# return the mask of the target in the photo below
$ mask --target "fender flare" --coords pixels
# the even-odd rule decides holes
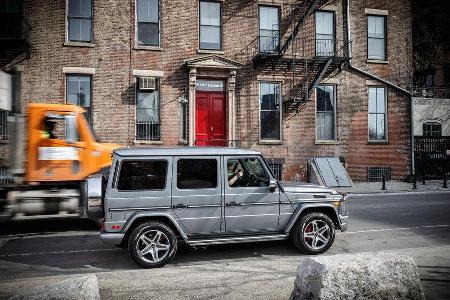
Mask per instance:
[[[182,224],[178,222],[176,217],[172,214],[170,212],[162,211],[161,212],[155,211],[137,211],[130,216],[127,221],[123,227],[122,232],[127,235],[129,229],[132,225],[133,224],[140,219],[144,218],[161,217],[168,218],[171,223],[178,231],[183,239],[183,240],[187,241],[188,240],[188,236],[186,231]]]
[[[327,204],[323,203],[324,204],[318,204],[306,203],[298,206],[291,217],[291,218],[288,222],[284,230],[285,234],[289,234],[291,230],[305,209],[314,208],[327,208],[327,209],[331,208],[334,214],[333,218],[334,216],[339,221],[339,217],[335,207],[331,204]]]

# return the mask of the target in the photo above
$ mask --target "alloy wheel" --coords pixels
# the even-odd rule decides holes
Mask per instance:
[[[319,250],[325,247],[329,243],[331,236],[331,230],[328,224],[324,221],[315,219],[308,223],[304,228],[303,237],[305,242],[310,248],[315,250]]]
[[[149,230],[141,234],[136,245],[136,249],[139,256],[144,260],[152,263],[156,263],[161,261],[166,258],[169,253],[170,249],[170,241],[166,234],[159,230]]]

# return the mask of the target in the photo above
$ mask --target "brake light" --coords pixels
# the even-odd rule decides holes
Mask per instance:
[[[111,228],[115,230],[120,229],[120,225],[112,225],[112,227]]]

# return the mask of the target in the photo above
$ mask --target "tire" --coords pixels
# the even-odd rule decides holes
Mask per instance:
[[[301,217],[299,221],[296,224],[293,231],[292,240],[295,246],[304,254],[313,255],[321,254],[327,251],[333,244],[335,237],[335,227],[333,222],[326,214],[315,212],[311,212]]]
[[[144,268],[155,268],[162,267],[171,261],[175,255],[177,250],[177,239],[175,234],[170,227],[163,223],[155,221],[148,221],[137,226],[132,232],[129,239],[128,248],[128,252],[135,263]]]

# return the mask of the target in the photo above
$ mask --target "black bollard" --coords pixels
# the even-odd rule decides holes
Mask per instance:
[[[382,186],[381,190],[386,190],[386,188],[385,175],[382,175]]]
[[[447,183],[447,177],[445,174],[444,177],[443,188],[448,188]]]
[[[413,174],[413,189],[417,189],[417,180],[415,179],[417,179],[415,174]]]
[[[422,184],[425,185],[425,175],[426,174],[422,173]]]

